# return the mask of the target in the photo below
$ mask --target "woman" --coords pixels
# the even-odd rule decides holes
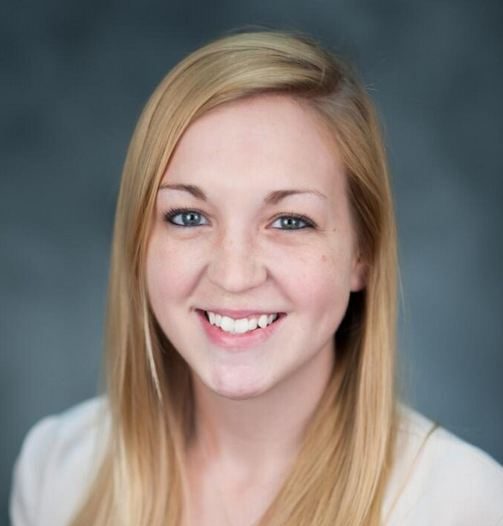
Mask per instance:
[[[503,471],[493,460],[405,407],[397,406],[394,383],[396,249],[395,226],[384,152],[373,106],[349,69],[310,40],[289,34],[260,32],[228,36],[200,49],[176,66],[152,95],[138,123],[126,159],[116,217],[110,280],[107,334],[107,395],[37,424],[27,438],[16,467],[11,510],[14,525],[44,524],[59,525],[346,525],[503,524]]]

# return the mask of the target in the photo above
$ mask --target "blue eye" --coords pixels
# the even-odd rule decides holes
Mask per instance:
[[[189,209],[172,209],[165,214],[164,217],[166,221],[176,226],[187,227],[193,227],[205,225],[209,224],[204,216],[199,212],[195,210]],[[204,220],[206,222],[200,222]]]
[[[182,227],[195,227],[208,225],[209,223],[205,216],[200,212],[196,210],[185,208],[178,208],[170,210],[164,215],[164,219],[169,223],[175,226]],[[308,228],[314,228],[315,224],[305,216],[295,215],[290,214],[278,217],[272,224],[273,228],[281,230],[300,230]],[[279,223],[279,226],[273,226],[278,223]]]
[[[286,215],[277,218],[274,222],[273,225],[279,222],[280,226],[278,227],[272,227],[284,230],[299,230],[307,228],[313,228],[315,224],[306,217],[295,215]]]

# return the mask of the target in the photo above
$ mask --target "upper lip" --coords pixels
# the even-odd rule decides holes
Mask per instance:
[[[267,310],[245,310],[241,309],[237,310],[232,309],[212,308],[199,309],[211,312],[236,319],[244,318],[252,316],[259,316],[263,314],[281,314],[281,311]]]

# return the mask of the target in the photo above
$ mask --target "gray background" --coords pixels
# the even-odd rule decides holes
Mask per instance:
[[[2,3],[0,21],[1,92],[0,141],[1,163],[0,220],[1,224],[0,297],[0,411],[2,426],[0,457],[0,522],[7,522],[7,501],[12,465],[23,435],[36,420],[92,396],[96,389],[102,343],[102,323],[112,222],[121,168],[130,135],[142,105],[162,76],[189,51],[232,28],[251,24],[305,30],[356,63],[383,116],[390,157],[400,232],[403,298],[400,328],[401,370],[407,396],[416,407],[503,462],[503,424],[501,374],[503,369],[501,307],[503,290],[500,267],[503,183],[501,158],[503,78],[503,2],[495,1],[351,1],[297,0],[264,2],[208,1],[121,2],[47,1]]]

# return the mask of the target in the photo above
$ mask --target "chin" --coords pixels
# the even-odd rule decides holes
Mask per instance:
[[[243,374],[243,372],[232,371],[224,374],[221,372],[214,375],[210,382],[205,385],[216,394],[223,397],[234,400],[243,400],[255,398],[266,392],[270,387],[265,377],[260,378],[255,375]]]

